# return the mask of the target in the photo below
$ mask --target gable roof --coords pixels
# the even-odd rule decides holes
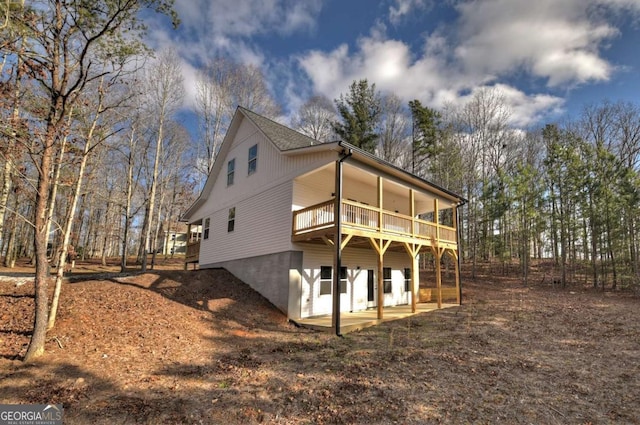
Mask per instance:
[[[271,140],[278,149],[282,151],[306,147],[322,143],[301,133],[242,107],[238,107],[238,111],[241,111],[267,138]]]
[[[202,206],[212,190],[217,176],[222,168],[223,161],[217,159],[224,159],[231,148],[231,143],[233,138],[238,130],[243,119],[249,120],[256,128],[260,132],[281,152],[322,145],[322,143],[261,115],[240,106],[238,106],[225,135],[224,139],[212,168],[208,176],[204,186],[199,196],[196,200],[186,211],[181,218],[182,221],[188,221],[201,205]]]
[[[466,199],[448,190],[398,167],[368,152],[342,141],[322,142],[316,140],[286,126],[242,107],[238,106],[230,124],[217,157],[224,159],[231,146],[231,142],[244,118],[248,119],[283,155],[292,155],[305,154],[319,151],[330,151],[343,152],[348,151],[350,155],[354,154],[361,160],[377,167],[390,171],[397,176],[417,182],[448,197],[457,199],[460,205],[466,203]],[[200,195],[182,216],[181,221],[187,221],[207,199],[214,185],[215,178],[221,170],[223,161],[216,160]]]

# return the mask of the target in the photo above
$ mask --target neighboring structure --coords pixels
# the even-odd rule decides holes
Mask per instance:
[[[158,250],[158,253],[168,256],[179,255],[186,255],[188,228],[183,224],[179,224],[175,229],[169,230],[163,230],[160,232],[161,236],[161,246]]]
[[[331,314],[339,307],[339,311],[356,311],[376,307],[379,320],[383,315],[383,307],[411,303],[414,312],[418,294],[418,254],[425,251],[433,252],[436,259],[436,299],[441,303],[440,260],[445,253],[458,259],[457,207],[465,201],[461,197],[402,170],[370,154],[343,142],[320,143],[291,129],[243,108],[238,108],[201,195],[183,216],[193,236],[187,248],[186,263],[199,263],[200,268],[223,267],[258,291],[292,319]],[[456,266],[456,293],[459,304],[459,272]],[[439,224],[445,214],[449,219],[449,225]],[[432,222],[417,218],[425,215],[432,217]]]

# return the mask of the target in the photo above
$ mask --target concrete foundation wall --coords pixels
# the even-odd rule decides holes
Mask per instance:
[[[258,292],[266,298],[290,318],[295,319],[300,318],[300,306],[302,263],[303,253],[299,251],[287,251],[278,253],[208,264],[201,264],[200,269],[213,268],[224,268]]]

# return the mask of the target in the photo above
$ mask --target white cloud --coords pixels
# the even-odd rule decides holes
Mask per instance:
[[[616,68],[601,55],[607,43],[619,34],[611,16],[622,11],[640,13],[640,0],[486,0],[457,3],[458,19],[448,28],[442,27],[425,38],[423,51],[417,57],[406,42],[388,38],[378,22],[368,37],[361,37],[353,48],[345,44],[327,52],[315,50],[299,57],[299,64],[311,80],[315,92],[334,98],[345,92],[353,80],[366,78],[384,92],[393,92],[405,100],[417,98],[434,107],[463,102],[465,96],[483,85],[499,88],[512,111],[511,124],[525,127],[562,110],[563,99],[552,94],[540,93],[528,93],[500,81],[505,77],[511,78],[515,76],[537,88],[542,80],[552,91],[565,90],[579,84],[609,80]],[[396,0],[390,11],[390,17],[399,18],[424,2]]]
[[[197,69],[202,68],[212,59],[219,55],[232,57],[236,61],[265,68],[267,62],[261,49],[252,41],[252,37],[260,35],[277,34],[289,36],[297,32],[310,32],[315,29],[317,18],[322,6],[322,0],[310,0],[301,2],[294,0],[180,0],[174,4],[181,20],[180,31],[176,33],[167,30],[166,23],[156,17],[151,17],[148,22],[150,29],[147,42],[157,51],[168,48],[175,49],[181,57],[186,89],[185,106],[193,108],[195,104]]]
[[[396,25],[400,24],[403,19],[408,15],[412,13],[426,9],[431,6],[431,0],[394,0],[393,5],[389,7],[389,20],[392,24]]]
[[[522,91],[505,84],[495,84],[491,86],[479,86],[475,87],[469,92],[462,96],[457,96],[448,104],[452,106],[462,106],[470,101],[478,92],[489,89],[496,93],[507,108],[508,112],[508,121],[510,125],[522,128],[532,125],[550,116],[562,113],[563,109],[564,100],[556,96],[545,94],[536,94],[528,95]]]
[[[309,31],[315,28],[316,19],[322,5],[322,0],[311,0],[300,2],[292,0],[182,0],[175,4],[183,25],[191,28],[204,35],[220,35],[228,37],[248,38],[259,34],[276,33],[287,35],[297,31]]]
[[[600,51],[604,43],[618,35],[618,30],[591,11],[596,6],[602,6],[604,2],[596,0],[535,0],[488,0],[481,2],[468,2],[459,4],[457,8],[460,13],[458,43],[455,49],[455,57],[465,68],[468,73],[480,73],[499,76],[522,69],[535,77],[545,78],[549,86],[609,80],[614,67],[600,56]]]

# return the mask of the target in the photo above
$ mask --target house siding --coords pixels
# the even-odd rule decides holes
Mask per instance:
[[[209,238],[201,240],[200,253],[200,265],[212,264],[237,259],[252,257],[291,250],[293,181],[296,176],[310,171],[333,161],[335,154],[327,152],[289,157],[281,154],[276,147],[257,130],[250,121],[245,119],[240,125],[228,154],[223,158],[219,158],[224,164],[205,202],[194,217],[204,221],[207,217],[211,219]],[[249,147],[258,144],[258,158],[256,172],[248,176],[248,157]],[[235,157],[234,183],[227,187],[227,162]],[[235,231],[227,232],[229,209],[235,207]]]
[[[301,294],[301,317],[308,317],[332,313],[333,295],[320,295],[320,266],[333,266],[334,249],[327,246],[308,244],[298,244],[303,251]],[[352,248],[347,246],[342,252],[342,266],[347,268],[347,294],[341,294],[341,306],[340,310],[344,312],[364,310],[368,308],[367,295],[367,280],[368,270],[374,270],[375,284],[377,288],[377,254],[372,250]],[[411,262],[407,254],[398,252],[387,252],[384,257],[384,267],[392,268],[392,292],[384,295],[383,306],[391,306],[410,303],[410,293],[404,291],[404,268],[411,268]]]
[[[235,203],[227,205],[211,214],[211,221],[209,238],[201,241],[200,256],[200,264],[217,263],[242,258],[252,257],[290,250],[292,246],[291,241],[291,182],[286,182],[246,199],[239,200]],[[233,232],[227,232],[229,208],[235,208],[235,223]]]

